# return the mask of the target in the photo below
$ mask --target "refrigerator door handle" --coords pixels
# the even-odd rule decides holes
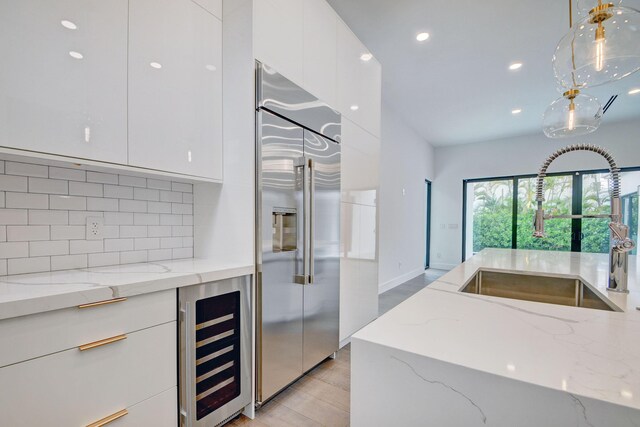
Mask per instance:
[[[309,180],[309,213],[308,217],[309,223],[309,267],[308,284],[314,284],[315,267],[314,263],[315,257],[314,249],[315,241],[315,163],[313,159],[309,159],[308,162],[310,179]]]
[[[296,261],[296,274],[293,281],[297,284],[304,285],[308,284],[308,279],[309,275],[308,270],[308,242],[307,244],[308,236],[308,226],[307,217],[304,213],[307,209],[309,194],[307,187],[307,163],[305,158],[301,157],[296,163],[295,168],[296,177],[299,173],[303,174],[300,181],[303,195],[302,214],[302,237],[303,235],[302,244],[302,249],[303,253],[302,262],[302,273],[299,269],[298,263]]]

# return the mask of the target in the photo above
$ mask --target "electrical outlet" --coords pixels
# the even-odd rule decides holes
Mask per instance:
[[[103,218],[99,217],[87,217],[86,228],[86,240],[103,240],[103,230],[104,222]]]

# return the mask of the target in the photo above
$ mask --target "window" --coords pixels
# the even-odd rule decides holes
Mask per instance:
[[[507,248],[608,253],[610,243],[609,218],[553,219],[545,222],[546,239],[537,239],[532,236],[534,215],[537,205],[536,198],[536,175],[524,175],[511,177],[464,180],[463,260],[485,248]],[[611,209],[610,186],[610,175],[607,170],[548,174],[544,182],[544,213],[554,215],[609,214]],[[625,168],[621,174],[621,197],[623,222],[629,226],[631,238],[636,241],[640,232],[640,223],[638,215],[640,187],[640,168]]]

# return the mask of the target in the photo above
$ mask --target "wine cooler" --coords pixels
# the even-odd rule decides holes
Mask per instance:
[[[251,401],[250,367],[251,341],[251,324],[249,306],[249,294],[250,276],[236,278],[179,289],[180,331],[180,425],[184,427],[217,427],[241,412]]]

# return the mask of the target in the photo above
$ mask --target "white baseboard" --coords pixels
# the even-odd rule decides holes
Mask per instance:
[[[433,263],[434,264],[430,264],[430,268],[435,269],[443,270],[447,270],[447,271],[451,270],[457,266],[457,264]]]
[[[382,284],[379,288],[379,294],[386,292],[398,286],[407,281],[419,276],[425,272],[424,268],[420,268],[404,274]]]
[[[341,349],[347,345],[350,344],[351,340],[351,336],[350,336],[345,339],[341,341],[340,341],[339,345],[339,349]]]

